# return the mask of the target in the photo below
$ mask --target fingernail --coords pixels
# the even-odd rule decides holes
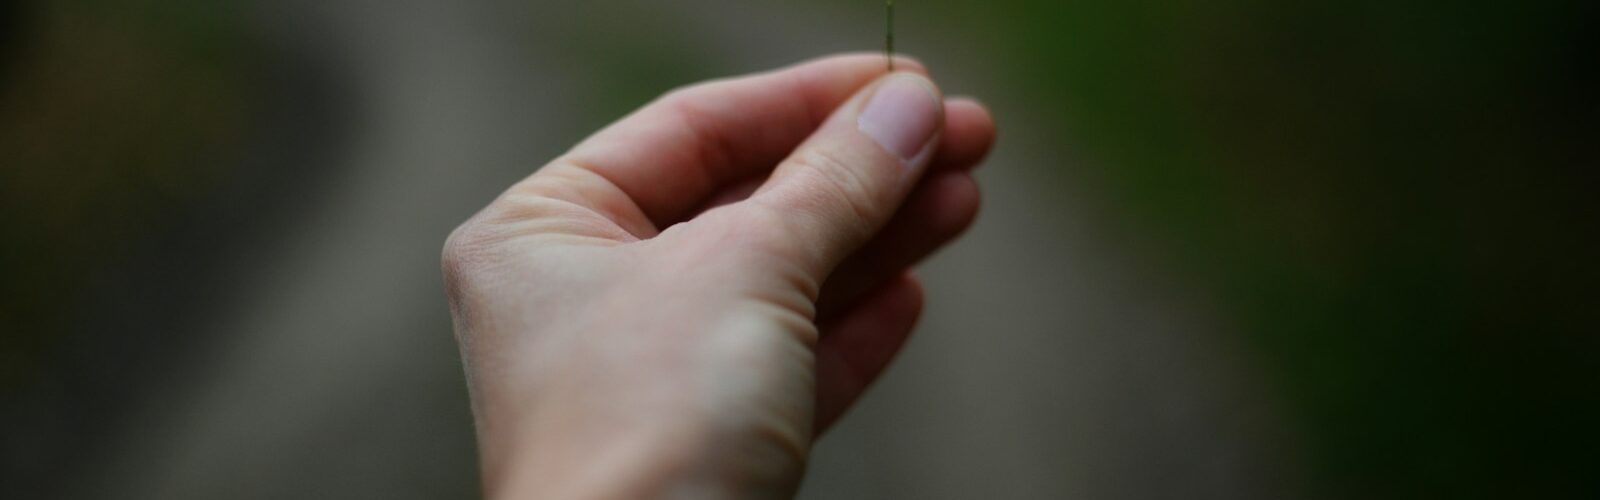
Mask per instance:
[[[916,163],[925,152],[931,150],[929,146],[939,126],[941,102],[931,83],[921,76],[909,73],[899,73],[888,77],[878,87],[858,118],[858,129],[870,137],[887,151],[894,154],[909,165]]]

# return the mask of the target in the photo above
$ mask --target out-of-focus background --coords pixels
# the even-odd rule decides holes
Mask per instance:
[[[1191,498],[1600,498],[1600,283],[1596,167],[1600,153],[1596,1],[1311,1],[900,0],[899,46],[926,61],[949,92],[982,96],[998,114],[1003,139],[983,173],[987,210],[968,238],[924,266],[931,301],[919,335],[879,387],[818,447],[802,498]],[[608,121],[677,85],[881,45],[883,5],[875,0],[356,1],[12,0],[0,4],[0,499],[474,498],[477,492],[471,423],[437,270],[444,235],[503,188]]]

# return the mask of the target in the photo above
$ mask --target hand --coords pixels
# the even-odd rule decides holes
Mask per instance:
[[[477,421],[487,494],[494,498],[777,498],[794,494],[814,437],[842,414],[880,374],[911,331],[922,306],[921,290],[908,268],[960,233],[976,215],[979,193],[970,172],[992,144],[994,129],[988,111],[971,99],[945,100],[916,61],[898,60],[900,72],[886,75],[883,56],[855,55],[820,60],[771,73],[706,83],[672,92],[596,134],[510,189],[451,235],[444,252],[445,276]]]

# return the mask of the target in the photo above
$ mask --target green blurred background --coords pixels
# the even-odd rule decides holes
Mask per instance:
[[[948,91],[984,97],[1000,117],[1002,143],[983,174],[989,208],[970,238],[926,266],[932,303],[921,334],[892,373],[847,423],[821,443],[803,497],[826,498],[1600,498],[1600,271],[1597,261],[1597,2],[899,1],[899,45],[928,63]],[[0,498],[467,498],[476,494],[470,422],[437,276],[437,249],[448,230],[503,188],[589,132],[673,86],[880,44],[882,5],[872,0],[680,2],[25,0],[0,4],[0,451]]]

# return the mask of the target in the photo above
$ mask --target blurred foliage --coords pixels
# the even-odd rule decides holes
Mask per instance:
[[[580,64],[593,75],[592,82],[599,85],[585,90],[588,95],[582,115],[591,121],[584,126],[573,126],[573,130],[589,131],[601,128],[672,88],[693,83],[714,73],[712,58],[694,51],[693,33],[684,30],[681,19],[661,16],[650,9],[641,9],[627,2],[583,2],[565,6],[565,15],[580,25],[577,29],[594,35],[584,38],[585,43],[565,47],[562,54],[568,64]],[[545,15],[542,9],[532,9],[530,15]],[[573,137],[570,142],[576,142],[583,137]]]
[[[248,85],[230,2],[171,1],[81,1],[14,4],[12,23],[18,27],[4,53],[4,79],[0,79],[0,228],[7,242],[0,250],[0,321],[7,328],[0,338],[0,388],[14,387],[21,379],[35,377],[51,349],[67,348],[65,336],[90,312],[76,310],[100,273],[170,221],[170,214],[206,193],[218,177],[219,162],[213,161],[241,139]]]
[[[1151,250],[1211,291],[1257,351],[1309,448],[1313,490],[1331,498],[1600,498],[1595,449],[1600,446],[1600,354],[1594,235],[1597,97],[1594,2],[1279,2],[1232,0],[1200,2],[999,0],[980,3],[929,1],[905,4],[1004,33],[994,54],[1046,118],[1070,125],[1062,138],[1087,160],[1085,170],[1145,241],[1153,234],[1163,248]]]

